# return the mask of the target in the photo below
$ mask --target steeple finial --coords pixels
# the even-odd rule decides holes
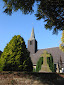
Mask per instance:
[[[35,39],[34,30],[34,28],[32,28],[31,36],[29,40],[31,40]]]

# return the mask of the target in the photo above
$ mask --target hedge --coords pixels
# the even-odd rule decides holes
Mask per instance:
[[[47,57],[47,62],[49,66],[51,71],[54,72],[55,72],[55,67],[53,62],[53,58],[52,55],[50,54],[52,56],[49,57]]]
[[[36,68],[36,72],[40,72],[38,71],[41,70],[41,66],[43,63],[43,57],[40,57],[37,63]]]

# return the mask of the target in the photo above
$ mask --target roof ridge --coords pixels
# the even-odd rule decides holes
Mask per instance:
[[[40,50],[49,49],[51,48],[45,48],[43,49],[37,49]],[[58,47],[51,47],[54,48],[60,48]]]

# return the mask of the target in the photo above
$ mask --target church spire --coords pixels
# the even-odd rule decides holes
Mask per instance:
[[[34,28],[32,28],[31,36],[29,40],[28,41],[28,51],[32,54],[36,53],[37,49],[37,42],[35,38],[34,32]]]
[[[34,28],[32,28],[31,36],[29,40],[31,40],[35,39]]]

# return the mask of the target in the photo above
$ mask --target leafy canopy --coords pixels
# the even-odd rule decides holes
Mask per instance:
[[[10,41],[4,49],[3,53],[2,54],[0,60],[0,70],[7,71],[28,71],[29,72],[33,70],[33,65],[31,61],[31,58],[29,57],[29,53],[27,49],[23,38],[19,35],[16,36],[16,34]]]
[[[0,56],[1,58],[2,51],[0,51]]]
[[[59,47],[64,53],[64,31],[63,29],[61,41],[63,42],[59,45]]]
[[[64,30],[64,14],[63,16],[64,12],[64,3],[63,5],[64,1],[64,0],[2,0],[5,2],[4,7],[5,8],[4,12],[10,15],[11,15],[14,10],[15,12],[19,9],[24,13],[22,14],[26,14],[33,13],[34,12],[33,8],[35,1],[37,5],[37,13],[35,14],[37,18],[37,20],[39,20],[43,18],[45,22],[48,22],[45,24],[45,28],[51,30],[53,29],[53,34],[58,34],[59,29],[60,30]]]

